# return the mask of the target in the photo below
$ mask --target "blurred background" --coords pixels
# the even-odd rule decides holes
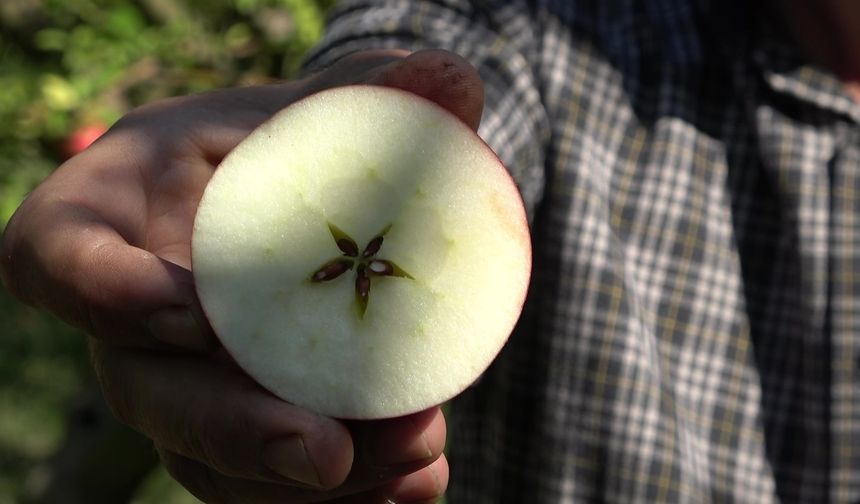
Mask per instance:
[[[29,190],[67,158],[86,147],[124,113],[137,105],[164,97],[222,87],[255,84],[293,75],[303,56],[321,34],[326,13],[335,0],[0,0],[0,231]],[[102,405],[87,363],[85,338],[74,330],[34,310],[17,303],[0,288],[0,503],[188,503],[197,502],[158,468],[150,443],[114,422]]]

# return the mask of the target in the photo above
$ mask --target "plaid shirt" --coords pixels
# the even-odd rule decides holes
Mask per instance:
[[[851,502],[860,499],[860,110],[831,75],[803,62],[778,28],[760,20],[774,19],[738,2],[695,0],[510,0],[360,0],[344,2],[336,11],[326,38],[308,63],[314,69],[356,50],[381,47],[442,47],[466,56],[479,70],[486,84],[487,105],[480,132],[512,171],[527,204],[534,240],[534,276],[524,315],[509,344],[480,382],[455,401],[450,419],[451,503],[647,502]]]

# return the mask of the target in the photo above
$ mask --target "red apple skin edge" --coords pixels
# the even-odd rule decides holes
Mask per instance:
[[[340,87],[356,88],[379,88],[404,94],[424,102],[441,111],[461,124],[467,134],[477,137],[484,149],[489,152],[496,161],[499,169],[503,171],[514,192],[519,199],[521,211],[518,220],[519,224],[518,228],[524,230],[525,243],[523,244],[527,257],[528,268],[526,286],[523,290],[518,304],[520,308],[518,315],[514,318],[508,330],[508,335],[494,351],[492,363],[506,344],[518,321],[527,298],[533,265],[532,247],[528,221],[525,211],[524,201],[509,171],[495,152],[466,122],[437,103],[424,97],[400,88],[370,84],[352,84]],[[375,417],[371,418],[357,417],[337,417],[338,419],[359,421],[382,420],[414,414],[424,410],[416,410],[389,417]],[[323,89],[311,93],[283,108],[288,108],[320,93],[324,93],[330,89]],[[222,347],[226,355],[233,364],[248,374],[226,347]],[[202,314],[206,319],[207,324],[211,325],[208,315],[201,302],[200,306]],[[272,119],[268,119],[256,127],[248,136],[252,134],[258,129],[268,123]],[[255,381],[259,385],[278,398],[278,394]],[[427,405],[426,410],[439,405]],[[192,254],[191,267],[193,276],[193,256]],[[467,385],[460,392],[471,386]],[[197,294],[199,300],[200,294],[198,289]]]
[[[73,130],[64,141],[62,147],[62,152],[64,159],[68,159],[78,154],[87,148],[105,133],[108,129],[106,125],[102,123],[90,123],[78,127]]]

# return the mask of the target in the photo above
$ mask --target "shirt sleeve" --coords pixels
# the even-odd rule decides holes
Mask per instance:
[[[526,3],[494,0],[353,0],[340,2],[331,15],[326,34],[320,44],[308,57],[305,67],[307,71],[319,70],[352,53],[368,49],[397,48],[413,50],[432,48],[449,50],[462,56],[477,68],[485,86],[485,107],[479,134],[499,156],[515,180],[524,200],[530,222],[543,195],[545,183],[545,148],[549,140],[550,130],[546,111],[542,102],[536,64],[540,51],[538,42],[535,17]]]

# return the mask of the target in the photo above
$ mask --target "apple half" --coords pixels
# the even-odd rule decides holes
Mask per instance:
[[[200,301],[217,336],[238,364],[261,385],[285,400],[328,416],[355,419],[389,418],[419,411],[453,398],[477,379],[504,345],[521,313],[531,272],[531,242],[520,192],[495,154],[467,125],[437,104],[405,91],[375,86],[350,86],[319,92],[288,106],[254,131],[223,160],[206,188],[197,212],[192,239],[193,272]]]

